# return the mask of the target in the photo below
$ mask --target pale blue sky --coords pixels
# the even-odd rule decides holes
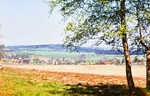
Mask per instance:
[[[49,15],[48,10],[49,12],[49,8],[44,2],[43,4],[42,0],[0,0],[0,18],[1,32],[0,34],[3,36],[0,40],[6,45],[24,45],[43,44],[51,44],[49,43],[55,44],[62,43],[63,36],[60,34],[62,33],[65,26],[65,25],[62,21],[61,23],[62,17],[57,13],[59,12],[55,12],[51,15]]]

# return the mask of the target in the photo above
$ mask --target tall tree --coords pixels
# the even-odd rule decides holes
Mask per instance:
[[[148,0],[142,1],[144,0],[133,0],[131,3],[133,8],[134,5],[134,10],[132,7],[132,11],[134,11],[134,14],[131,15],[133,15],[135,19],[133,21],[135,26],[132,27],[135,29],[132,33],[131,31],[130,36],[135,39],[131,40],[133,42],[131,43],[134,48],[136,47],[136,49],[143,50],[143,51],[146,55],[146,84],[147,88],[150,88],[150,1]],[[136,18],[136,22],[135,20]]]
[[[60,12],[63,17],[64,15],[64,19],[71,17],[74,21],[69,22],[65,30],[65,35],[66,37],[64,43],[67,47],[73,50],[77,48],[83,44],[88,42],[90,40],[94,40],[95,42],[94,44],[98,45],[102,43],[103,42],[108,45],[112,45],[115,48],[122,48],[124,49],[124,53],[126,64],[126,75],[128,83],[129,90],[131,95],[135,94],[134,93],[135,88],[132,76],[131,67],[130,57],[128,45],[127,25],[126,20],[126,14],[128,17],[127,5],[131,2],[124,0],[49,0],[50,12],[52,12],[57,5],[59,9],[60,7]]]
[[[146,55],[146,87],[149,88],[150,88],[150,0],[149,2],[149,6],[144,6],[145,4],[143,6],[139,7],[141,3],[140,0],[138,0],[138,4],[137,4],[138,6],[136,7],[137,13],[136,12],[137,20],[137,25],[138,29],[135,31],[139,32],[136,38],[138,38],[138,41],[141,46],[142,44],[142,47],[144,47]],[[149,8],[144,8],[147,7]],[[144,12],[141,12],[142,11]]]
[[[121,0],[121,5],[120,3],[121,10],[120,8],[121,12],[120,11],[121,15],[120,18],[121,16],[121,28],[120,32],[122,33],[122,41],[124,52],[125,59],[126,63],[126,75],[129,88],[131,96],[132,95],[134,95],[134,86],[135,88],[134,83],[132,78],[131,67],[130,55],[127,41],[127,37],[126,24],[126,14],[125,16],[126,12],[125,5],[126,0]]]

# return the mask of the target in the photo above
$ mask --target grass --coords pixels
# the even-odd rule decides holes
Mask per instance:
[[[0,91],[1,89],[0,94],[0,96],[65,96],[65,95],[67,96],[68,93],[64,92],[65,90],[70,88],[69,86],[65,86],[65,85],[61,83],[57,83],[49,81],[50,80],[41,81],[35,80],[38,79],[34,76],[30,74],[22,73],[17,73],[13,70],[7,69],[2,69],[4,70],[0,70]],[[55,93],[58,92],[60,93]]]
[[[72,59],[76,58],[81,55],[84,54],[86,56],[86,60],[99,60],[103,58],[112,59],[114,59],[114,57],[121,60],[123,57],[123,55],[105,55],[101,54],[103,55],[96,54],[93,52],[73,52],[59,51],[42,50],[37,50],[35,51],[27,51],[13,52],[5,52],[5,53],[10,55],[12,53],[17,54],[21,54],[19,53],[24,54],[22,53],[28,54],[32,54],[44,57],[51,58],[65,58]],[[133,58],[137,55],[133,55],[132,54],[131,59],[135,59]],[[141,55],[137,57],[140,58],[140,59],[144,57]]]
[[[48,79],[43,79],[39,72],[45,72],[43,71],[27,70],[17,69],[5,68],[1,70],[0,71],[0,96],[129,96],[129,94],[126,85],[122,84],[115,83],[109,84],[101,83],[96,85],[84,84],[73,84],[75,85],[69,84],[65,84],[58,82],[53,82]],[[138,88],[136,89],[137,94],[136,96],[149,96],[150,91],[143,88]],[[123,80],[121,79],[117,78],[119,79],[117,80]],[[54,77],[50,75],[52,78]],[[104,76],[103,78],[100,79],[104,79]],[[57,73],[56,76],[58,75]],[[45,74],[47,74],[46,72]],[[146,94],[147,92],[147,95]]]
[[[72,52],[58,51],[46,51],[48,50],[44,51],[46,50],[40,51],[36,50],[38,51],[28,51],[14,52],[15,55],[16,54],[23,53],[21,54],[25,53],[32,54],[44,57],[51,58],[59,58],[72,59],[76,58],[82,55],[83,53],[85,55],[86,59],[86,61],[99,60],[103,58],[112,59],[114,58],[114,56],[119,59],[122,59],[122,56],[112,55],[102,55],[96,54],[93,52]],[[11,55],[9,54],[14,53],[12,52],[7,52],[5,53]]]

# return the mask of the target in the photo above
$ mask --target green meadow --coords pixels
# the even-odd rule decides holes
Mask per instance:
[[[93,52],[74,52],[60,51],[51,51],[39,50],[41,51],[38,50],[36,51],[26,51],[12,52],[6,52],[6,54],[12,54],[10,53],[21,54],[31,54],[44,57],[51,58],[62,58],[73,59],[78,57],[82,55],[85,55],[87,61],[88,60],[98,60],[103,58],[112,59],[115,57],[116,58],[120,58],[120,59],[124,56],[120,55],[110,55],[96,54]]]
[[[24,73],[20,73],[16,71],[6,68],[2,70],[0,70],[0,83],[1,81],[0,88],[0,96],[68,96],[69,93],[65,92],[65,90],[70,88],[70,86],[65,86],[65,84],[60,83],[56,82],[52,82],[48,80],[44,80],[42,81],[38,78],[35,76],[31,74]]]

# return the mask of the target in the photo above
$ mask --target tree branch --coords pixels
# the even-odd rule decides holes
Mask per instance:
[[[142,40],[143,37],[142,34],[141,24],[140,23],[138,10],[138,6],[136,7],[137,15],[136,13],[137,18],[139,31],[140,37],[139,37],[141,45],[147,49],[148,49],[148,47]]]

